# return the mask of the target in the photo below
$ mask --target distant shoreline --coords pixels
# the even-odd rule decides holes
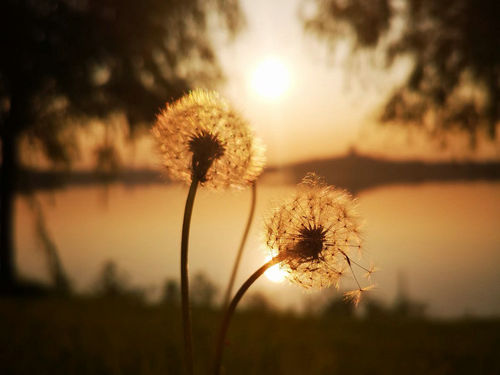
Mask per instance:
[[[444,162],[400,161],[369,157],[352,153],[345,156],[290,164],[282,167],[271,167],[266,169],[263,176],[266,181],[273,180],[272,176],[281,175],[285,177],[285,182],[296,183],[308,172],[314,172],[325,178],[328,183],[347,189],[355,193],[364,190],[380,186],[402,183],[413,184],[428,182],[459,181],[495,181],[500,180],[500,162]],[[76,186],[90,186],[114,183],[120,183],[127,186],[134,186],[169,183],[168,178],[158,169],[122,169],[111,172],[102,172],[90,170],[81,171],[38,170],[25,168],[21,170],[18,182],[17,191],[21,193],[43,190],[56,190]]]

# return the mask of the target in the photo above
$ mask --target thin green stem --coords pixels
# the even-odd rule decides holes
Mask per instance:
[[[219,375],[221,369],[222,357],[226,334],[232,317],[237,305],[248,288],[268,269],[281,261],[281,259],[277,257],[273,258],[262,266],[249,277],[237,292],[231,301],[224,315],[217,337],[215,357],[213,370],[215,375]]]
[[[186,368],[188,375],[193,375],[194,371],[193,360],[192,330],[191,323],[191,314],[189,298],[188,258],[188,246],[190,225],[194,201],[198,185],[198,180],[193,176],[186,202],[183,221],[181,247],[181,294],[183,330],[185,349],[185,358]]]
[[[256,201],[256,182],[252,182],[252,191],[251,204],[250,211],[245,229],[241,241],[235,261],[229,283],[226,292],[224,300],[223,308],[227,307],[229,303],[235,279],[243,252],[248,236],[253,219],[255,211]]]

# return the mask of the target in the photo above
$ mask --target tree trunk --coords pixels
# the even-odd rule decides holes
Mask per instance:
[[[17,179],[17,139],[12,122],[12,114],[9,114],[7,121],[3,124],[2,141],[2,157],[1,182],[0,225],[0,290],[9,290],[14,287],[15,283],[14,233],[14,206],[15,190]]]

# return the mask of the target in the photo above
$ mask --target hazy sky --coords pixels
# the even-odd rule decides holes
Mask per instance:
[[[362,124],[372,122],[377,110],[399,75],[380,72],[375,76],[370,75],[346,74],[345,61],[341,51],[335,55],[327,50],[327,46],[310,35],[305,34],[298,15],[300,0],[243,0],[242,5],[247,18],[247,28],[231,43],[223,44],[218,53],[228,79],[223,92],[253,125],[269,146],[268,155],[271,162],[289,161],[327,156],[344,151],[359,139]],[[289,77],[289,89],[273,100],[260,96],[253,86],[252,76],[261,63],[272,57],[281,62]],[[405,71],[399,65],[399,72]]]
[[[267,146],[268,165],[277,165],[298,161],[329,157],[345,153],[353,145],[361,152],[395,158],[451,159],[474,158],[500,158],[500,141],[495,144],[479,139],[480,146],[475,150],[468,148],[468,137],[454,137],[443,151],[438,141],[431,142],[417,134],[406,132],[406,128],[377,126],[377,118],[382,107],[392,90],[405,78],[410,66],[410,59],[401,59],[388,71],[381,67],[377,69],[368,58],[348,59],[348,41],[338,45],[334,52],[328,49],[326,43],[304,32],[298,13],[303,0],[240,0],[246,19],[246,28],[232,40],[214,30],[215,47],[226,79],[219,89],[223,94],[251,124]],[[139,140],[134,148],[121,147],[124,151],[123,162],[130,167],[139,167],[159,165],[159,158],[154,152],[154,144],[147,133],[146,137]],[[286,90],[272,100],[258,93],[264,83],[264,91],[272,88],[277,75],[284,76]],[[280,71],[264,75],[256,85],[255,73],[271,59]],[[92,150],[91,144],[103,138],[104,131],[98,129],[90,131],[83,145]],[[78,166],[92,165],[93,153],[83,154]],[[124,144],[119,129],[113,136],[119,144]],[[123,120],[118,116],[115,120],[107,121],[107,125],[118,124]]]
[[[218,53],[227,79],[223,92],[238,109],[252,124],[268,146],[268,157],[271,164],[308,159],[326,157],[345,152],[352,144],[362,151],[398,157],[458,158],[474,155],[467,150],[468,139],[454,140],[445,152],[439,150],[439,143],[431,143],[414,135],[410,142],[406,133],[374,127],[379,111],[393,88],[404,79],[410,67],[409,59],[400,59],[389,71],[375,68],[367,59],[347,60],[347,42],[338,46],[334,54],[323,41],[318,40],[314,35],[305,34],[299,16],[300,0],[240,0],[248,22],[246,28],[232,43],[219,43]],[[255,89],[252,77],[256,69],[269,58],[280,61],[289,76],[289,87],[283,95],[273,100],[262,97]],[[498,156],[499,147],[491,144],[481,148],[478,155],[487,157]],[[362,66],[355,68],[356,63]]]

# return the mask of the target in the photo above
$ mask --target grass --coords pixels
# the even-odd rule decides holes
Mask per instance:
[[[247,310],[236,314],[230,329],[223,362],[226,374],[343,374],[500,374],[500,319],[483,320],[465,319],[454,321],[435,321],[387,318],[361,319],[338,315],[315,317],[256,310]],[[133,375],[150,374],[180,374],[182,357],[182,329],[179,309],[170,306],[148,305],[126,300],[81,299],[64,299],[47,298],[43,299],[0,299],[0,374],[90,374]],[[208,309],[195,309],[193,315],[194,347],[197,374],[207,374],[214,348],[213,338],[219,319],[218,312]]]

